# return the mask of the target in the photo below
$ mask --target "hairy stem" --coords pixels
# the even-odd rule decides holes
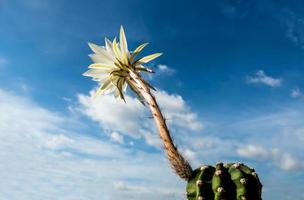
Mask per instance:
[[[192,168],[189,163],[179,152],[177,148],[174,144],[165,120],[156,100],[149,87],[148,87],[140,76],[140,75],[131,71],[128,79],[132,85],[136,87],[139,92],[149,106],[156,124],[157,128],[159,132],[159,135],[163,142],[163,146],[167,154],[167,156],[171,164],[171,166],[179,177],[188,181],[192,173]]]

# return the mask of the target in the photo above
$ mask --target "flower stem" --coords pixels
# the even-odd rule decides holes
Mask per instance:
[[[130,71],[128,79],[132,85],[136,87],[149,106],[157,127],[159,135],[163,142],[163,146],[167,154],[167,158],[170,160],[171,166],[175,171],[175,172],[179,177],[188,181],[192,173],[192,168],[189,163],[179,152],[177,148],[174,144],[165,120],[156,100],[149,87],[145,83],[142,79],[142,77],[137,73]]]

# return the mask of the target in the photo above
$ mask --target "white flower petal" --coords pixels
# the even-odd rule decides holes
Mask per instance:
[[[112,87],[114,87],[114,86],[109,78],[108,78],[101,87],[100,86],[96,92],[95,97],[99,95],[104,93],[104,92],[108,90]]]
[[[117,57],[120,61],[122,57],[121,56],[121,52],[118,46],[118,43],[116,42],[116,38],[114,38],[113,43],[113,50],[116,57],[116,59]]]
[[[117,68],[115,65],[112,65],[100,63],[94,63],[90,65],[89,66],[88,68],[96,69],[100,69],[109,70]]]
[[[89,42],[88,44],[91,49],[94,53],[98,53],[97,54],[103,50],[104,50],[103,47],[97,45],[93,43],[91,43]]]
[[[92,60],[94,63],[101,63],[110,65],[114,65],[114,62],[111,58],[111,60],[107,57],[101,54],[90,54],[89,56]]]
[[[97,69],[90,69],[84,73],[82,74],[85,76],[94,77],[98,77],[96,78],[103,76],[108,76],[110,72],[110,71],[101,70]]]
[[[115,55],[113,49],[113,45],[111,41],[107,38],[105,38],[105,46],[107,51],[113,55],[114,58]]]
[[[139,64],[140,65],[136,65],[135,68],[136,70],[143,71],[151,73],[155,73],[154,72],[153,70],[148,68],[144,66]]]
[[[123,91],[126,92],[128,84],[125,82],[123,86]]]
[[[106,47],[102,47],[92,43],[88,43],[88,44],[91,49],[96,55],[100,55],[101,56],[105,59],[111,62],[114,62],[115,58],[112,53],[107,51],[105,48]]]
[[[96,81],[102,84],[108,79],[108,76],[104,76],[102,77],[93,77],[93,81]]]
[[[127,55],[128,51],[128,47],[126,38],[125,33],[123,27],[124,26],[121,26],[120,31],[120,41],[119,41],[120,43],[121,51],[123,55]]]
[[[148,45],[148,43],[145,43],[141,45],[136,48],[132,53],[130,59],[131,62],[133,62],[134,58],[141,52],[144,47]]]
[[[138,60],[136,63],[146,63],[162,55],[162,53],[154,53],[156,54],[152,54],[144,57]]]

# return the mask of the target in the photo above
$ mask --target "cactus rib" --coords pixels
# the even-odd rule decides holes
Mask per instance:
[[[194,170],[190,179],[188,182],[186,190],[187,199],[190,200],[261,200],[261,194],[262,186],[257,175],[254,170],[245,165],[241,163],[229,163],[224,165],[223,163],[218,163],[215,167],[211,166],[204,166]]]

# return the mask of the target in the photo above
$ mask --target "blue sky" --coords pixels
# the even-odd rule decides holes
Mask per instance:
[[[130,49],[144,42],[150,42],[144,53],[163,52],[162,56],[148,65],[156,71],[155,75],[146,77],[158,90],[156,95],[168,120],[175,141],[194,168],[203,163],[211,164],[220,161],[242,161],[257,169],[264,185],[263,199],[274,199],[283,200],[304,198],[301,192],[304,176],[304,120],[304,78],[304,5],[299,1],[247,1],[241,0],[219,1],[121,1],[117,0],[99,1],[68,1],[32,0],[22,1],[0,0],[0,111],[0,178],[0,199],[21,199],[110,200],[119,198],[140,199],[184,199],[183,195],[185,184],[172,173],[160,147],[160,142],[147,109],[140,105],[132,95],[127,97],[127,105],[109,96],[100,97],[95,102],[90,98],[97,83],[81,75],[91,62],[88,56],[90,52],[86,42],[92,42],[102,45],[105,37],[112,39],[118,35],[120,25],[124,25]]]

